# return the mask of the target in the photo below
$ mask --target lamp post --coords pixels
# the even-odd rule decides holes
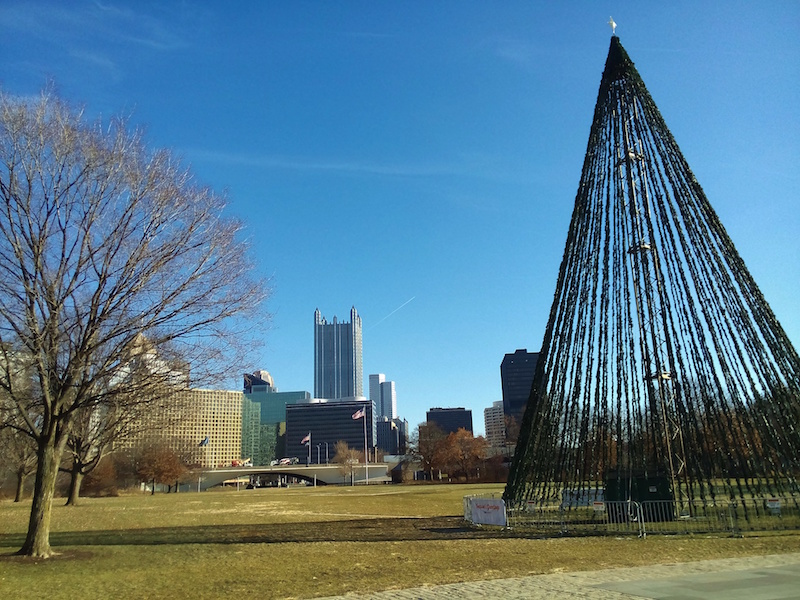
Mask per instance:
[[[321,464],[320,461],[320,451],[322,443],[317,443],[319,444],[316,444],[317,451],[318,457],[317,455],[318,461],[317,459],[317,464]]]
[[[329,464],[329,455],[328,446],[328,442],[324,442],[326,449],[326,465]]]

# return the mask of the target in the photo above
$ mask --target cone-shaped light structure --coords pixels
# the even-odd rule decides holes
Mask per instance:
[[[634,500],[637,479],[662,480],[676,511],[693,502],[779,495],[797,500],[800,468],[800,360],[711,207],[619,39],[612,37],[598,98],[568,236],[529,403],[525,414],[504,498],[512,505],[574,502],[605,492],[605,499]]]

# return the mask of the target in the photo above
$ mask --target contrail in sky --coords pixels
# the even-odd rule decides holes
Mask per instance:
[[[392,311],[377,322],[369,328],[371,329],[375,327],[390,317],[408,304],[416,298],[416,296],[414,296]]]

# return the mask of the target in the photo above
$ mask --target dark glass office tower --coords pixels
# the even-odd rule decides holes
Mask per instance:
[[[454,433],[462,428],[473,433],[472,411],[461,407],[457,408],[431,408],[426,414],[426,419],[428,423],[433,423],[441,429],[445,434]]]
[[[503,405],[504,415],[513,417],[520,423],[529,398],[539,353],[531,353],[524,349],[518,349],[512,354],[506,354],[501,364],[501,374]]]
[[[346,400],[346,401],[291,404],[286,406],[286,457],[298,457],[300,463],[311,462],[325,462],[326,452],[329,461],[333,459],[335,442],[344,441],[351,448],[363,453],[365,446],[365,432],[367,451],[371,453],[377,436],[374,405],[369,401]],[[310,436],[311,450],[309,454],[306,436]],[[370,464],[374,460],[370,454]]]

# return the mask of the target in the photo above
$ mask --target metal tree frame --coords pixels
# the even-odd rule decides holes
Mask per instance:
[[[797,507],[800,464],[800,359],[735,249],[617,36],[613,36],[602,78],[576,200],[539,361],[504,497],[511,506],[585,506],[588,499],[608,499],[613,486],[616,500],[637,500],[636,481],[663,481],[676,516],[686,516],[694,503],[781,496]]]

